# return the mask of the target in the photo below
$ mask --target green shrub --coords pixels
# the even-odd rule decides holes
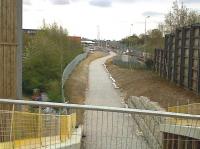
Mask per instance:
[[[27,95],[31,95],[34,88],[41,88],[45,89],[49,96],[51,100],[55,101],[60,102],[61,96],[60,86],[63,70],[71,60],[72,60],[78,55],[83,52],[81,45],[78,43],[71,43],[74,41],[69,41],[67,37],[67,32],[61,27],[54,23],[55,24],[49,25],[44,25],[35,35],[31,36],[25,36],[24,54],[23,63],[23,92]]]

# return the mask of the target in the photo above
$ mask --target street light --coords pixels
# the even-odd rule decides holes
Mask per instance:
[[[131,25],[130,28],[130,36],[132,36],[133,28],[133,24],[129,24]]]
[[[145,36],[146,34],[146,22],[147,18],[150,18],[150,16],[146,16],[145,19]]]
[[[146,16],[145,19],[145,36],[144,40],[145,50],[145,54],[144,58],[146,61],[146,37],[147,39],[146,34],[146,24],[147,20],[146,22],[147,18],[150,18],[150,16]]]
[[[133,24],[129,24],[131,25],[130,28],[130,38],[132,35]],[[128,42],[129,46],[128,44],[130,50],[131,45],[131,41]]]

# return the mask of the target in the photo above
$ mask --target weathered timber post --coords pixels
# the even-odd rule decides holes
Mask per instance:
[[[22,40],[22,0],[0,0],[0,98],[5,98],[20,99],[22,94]]]

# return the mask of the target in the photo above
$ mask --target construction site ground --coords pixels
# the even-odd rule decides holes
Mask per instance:
[[[171,82],[160,77],[159,76],[159,75],[154,72],[148,70],[144,70],[132,69],[132,70],[124,68],[120,68],[120,67],[113,64],[112,63],[112,59],[109,59],[106,63],[108,69],[112,76],[116,81],[118,86],[122,89],[122,91],[125,95],[125,101],[127,100],[129,96],[143,96],[147,97],[152,101],[158,102],[159,103],[161,107],[165,108],[170,106],[174,106],[187,104],[192,103],[196,103],[200,102],[200,96],[198,96],[194,93],[191,91],[187,90],[182,87],[178,86]]]

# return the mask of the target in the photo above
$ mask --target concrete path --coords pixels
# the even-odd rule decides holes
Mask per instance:
[[[107,56],[96,60],[91,63],[89,69],[89,86],[87,94],[86,103],[87,104],[107,106],[119,107],[123,107],[123,105],[121,103],[121,98],[117,91],[114,88],[108,74],[107,74],[103,65],[107,59],[108,59],[114,56],[116,54],[112,53],[111,54]]]
[[[88,149],[115,149],[119,148],[124,149],[148,149],[148,148],[143,138],[138,131],[137,125],[135,123],[130,114],[118,113],[113,112],[93,111],[85,111],[84,133],[86,137],[83,140],[83,148]],[[125,107],[122,103],[122,99],[119,92],[113,87],[112,82],[110,78],[103,65],[106,60],[114,56],[116,54],[112,53],[105,57],[96,60],[91,63],[89,69],[89,88],[87,94],[86,104],[93,105],[107,106],[118,107]]]

